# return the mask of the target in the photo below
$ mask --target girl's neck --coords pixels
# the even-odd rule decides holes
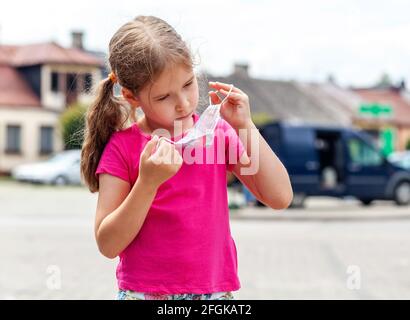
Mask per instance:
[[[182,125],[182,133],[180,132],[176,132],[175,131],[173,127],[169,128],[165,128],[162,126],[149,119],[144,115],[139,119],[138,118],[137,124],[141,131],[145,133],[146,134],[151,135],[155,130],[159,129],[163,129],[168,130],[171,135],[171,137],[174,137],[176,133],[179,134],[177,135],[183,134],[188,130],[194,126],[194,118],[192,115],[188,122],[186,123],[188,124]]]

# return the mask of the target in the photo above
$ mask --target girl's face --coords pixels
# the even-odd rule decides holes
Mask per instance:
[[[197,79],[192,69],[188,70],[183,65],[177,65],[164,70],[152,85],[148,85],[144,87],[136,98],[138,104],[142,109],[145,115],[145,119],[151,130],[162,128],[168,130],[172,135],[174,132],[174,121],[180,121],[183,129],[189,128],[193,126],[193,120],[192,115],[196,109],[198,104],[199,94]]]

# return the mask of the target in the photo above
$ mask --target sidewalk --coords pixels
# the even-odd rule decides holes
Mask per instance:
[[[375,201],[371,206],[365,207],[358,201],[353,199],[345,200],[326,197],[316,197],[314,198],[308,198],[305,203],[305,209],[299,209],[274,210],[270,208],[262,207],[245,206],[238,209],[230,209],[231,219],[240,219],[244,220],[248,219],[257,220],[270,220],[289,221],[294,220],[303,221],[316,220],[323,221],[366,220],[387,220],[410,219],[410,206],[399,207],[390,201]]]

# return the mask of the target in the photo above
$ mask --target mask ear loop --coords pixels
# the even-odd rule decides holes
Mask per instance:
[[[224,98],[219,105],[222,105],[229,96],[232,91],[233,87],[234,87],[232,83],[231,86],[231,87],[228,93]],[[213,105],[211,99],[211,97],[209,97],[209,105]]]

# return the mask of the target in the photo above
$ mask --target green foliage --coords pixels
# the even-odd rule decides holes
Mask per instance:
[[[274,120],[274,116],[271,115],[266,113],[261,112],[259,113],[252,113],[252,120],[257,127],[261,126],[270,122]]]
[[[85,119],[85,115],[87,108],[87,106],[78,103],[70,106],[67,109],[60,117],[60,123],[62,130],[64,145],[64,150],[75,149],[81,149],[84,137]]]
[[[408,140],[407,141],[406,146],[406,150],[410,150],[410,139]]]

